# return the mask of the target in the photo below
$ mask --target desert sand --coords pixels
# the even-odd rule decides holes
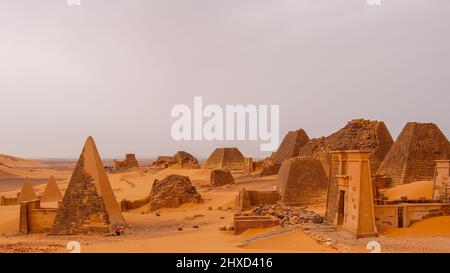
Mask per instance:
[[[258,229],[249,230],[237,236],[231,231],[220,231],[219,228],[232,226],[233,222],[235,200],[237,192],[244,187],[250,190],[272,190],[277,183],[276,176],[255,177],[238,172],[233,172],[236,183],[219,188],[208,187],[211,169],[183,169],[175,166],[158,171],[150,168],[141,168],[121,173],[112,173],[108,174],[113,189],[118,201],[123,199],[132,200],[142,199],[148,196],[154,179],[161,179],[170,174],[178,174],[188,176],[205,201],[198,204],[190,203],[184,204],[177,208],[158,209],[159,217],[146,206],[123,213],[125,220],[129,226],[124,237],[104,236],[47,236],[43,234],[18,235],[19,206],[0,206],[0,252],[68,252],[65,245],[71,240],[80,241],[82,252],[238,252],[248,253],[273,252],[366,252],[366,239],[352,240],[339,231],[330,227],[329,230],[301,227]],[[383,230],[378,240],[387,245],[386,251],[399,252],[405,251],[450,252],[450,247],[446,247],[448,239],[450,235],[450,217],[438,217],[416,223],[409,228]],[[39,170],[38,176],[48,179],[52,175],[60,175],[57,183],[63,194],[66,189],[71,173],[65,168],[71,164],[49,165],[24,160],[19,162],[6,158],[3,162],[10,163],[7,167],[11,173],[30,172],[34,167]],[[406,196],[410,198],[427,197],[431,194],[432,184],[429,180],[395,187],[384,192],[390,199]],[[323,205],[311,204],[310,209],[320,213],[324,211]],[[15,196],[20,189],[20,185],[14,190],[2,193],[2,195]],[[431,243],[424,249],[424,240],[438,240],[442,244]],[[34,186],[37,193],[42,194],[45,184]],[[55,207],[56,203],[43,203],[44,207]],[[399,241],[395,238],[405,238],[409,241]],[[177,230],[182,226],[182,231]]]
[[[202,195],[204,202],[198,204],[188,203],[176,208],[158,210],[160,217],[149,211],[146,206],[122,214],[129,226],[126,237],[98,236],[73,236],[69,238],[62,236],[55,236],[49,237],[38,234],[23,236],[17,235],[19,219],[19,206],[8,206],[0,207],[0,234],[0,251],[37,251],[66,252],[65,244],[69,241],[75,239],[81,241],[82,252],[235,252],[324,252],[333,250],[323,246],[300,231],[296,231],[291,234],[298,239],[299,243],[295,245],[288,244],[285,248],[279,245],[276,249],[270,247],[272,237],[276,237],[278,228],[271,230],[250,230],[240,235],[236,235],[231,231],[219,231],[222,226],[232,226],[233,222],[235,199],[238,190],[244,187],[248,189],[271,190],[276,184],[276,176],[259,178],[255,179],[237,172],[233,173],[237,184],[215,189],[208,187],[211,170],[203,169],[182,169],[176,166],[159,171],[155,171],[148,169],[133,170],[128,172],[108,174],[109,179],[117,199],[137,200],[147,197],[151,189],[152,184],[155,179],[161,179],[170,174],[178,174],[188,176]],[[55,173],[53,168],[45,168],[39,165],[42,170],[43,177],[48,176]],[[63,194],[69,182],[69,178],[57,182]],[[45,188],[45,184],[34,186],[37,193],[42,194]],[[20,189],[1,193],[7,196],[15,196]],[[41,204],[47,207],[54,207],[56,204]],[[179,226],[183,226],[183,231],[176,231]],[[193,228],[196,224],[200,228]]]
[[[433,181],[421,181],[403,185],[394,187],[383,191],[386,197],[393,200],[397,200],[402,197],[406,197],[409,199],[417,199],[422,198],[431,199],[433,192]]]

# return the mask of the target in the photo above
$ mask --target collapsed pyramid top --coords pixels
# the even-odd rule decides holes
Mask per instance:
[[[30,177],[26,177],[22,188],[17,201],[18,203],[30,201],[38,199],[37,198],[37,196],[31,181],[29,178]]]
[[[227,169],[231,171],[239,171],[244,169],[245,159],[241,152],[236,148],[218,148],[214,150],[214,151],[207,160],[204,166],[205,169]]]
[[[282,164],[286,160],[295,157],[299,155],[299,150],[307,144],[310,139],[303,129],[300,129],[296,131],[290,131],[285,137],[279,147],[275,155],[274,160],[274,164]]]
[[[106,174],[96,146],[92,137],[88,137],[71,178],[62,202],[58,210],[51,234],[74,234],[103,233],[114,230],[116,226],[124,225],[125,223],[110,183]]]
[[[45,203],[48,202],[54,202],[61,201],[63,197],[57,185],[56,181],[53,176],[51,176],[47,184],[43,194],[41,198],[41,202]]]
[[[436,160],[450,160],[450,144],[448,140],[435,123],[423,123],[412,122],[407,123],[381,165],[376,175],[391,177],[393,186],[419,181],[429,180],[433,180]]]
[[[360,119],[356,119],[349,122],[344,128],[329,136],[311,140],[307,145],[300,149],[299,156],[304,157],[312,157],[321,161],[328,176],[329,175],[331,160],[330,151],[361,150],[371,151],[370,157],[371,169],[374,174],[377,171],[382,162],[392,146],[394,141],[384,122]]]

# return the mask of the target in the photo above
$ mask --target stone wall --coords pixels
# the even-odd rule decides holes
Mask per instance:
[[[266,228],[279,225],[280,224],[280,220],[276,218],[269,216],[235,216],[234,221],[235,234],[240,234],[249,229],[256,228]]]
[[[434,181],[433,198],[435,200],[436,200],[447,203],[450,202],[450,160],[446,160],[442,161],[437,161],[436,164]]]
[[[450,204],[432,203],[419,203],[417,204],[411,203],[407,204],[383,205],[374,205],[375,213],[375,218],[376,224],[378,228],[395,228],[408,227],[414,223],[419,221],[433,217],[450,215]]]
[[[16,197],[12,197],[12,198],[10,197],[0,196],[0,206],[7,206],[18,205],[18,200],[17,202],[18,198]]]
[[[245,174],[252,174],[254,171],[254,163],[252,158],[245,158],[244,171]]]
[[[20,234],[39,233],[46,233],[50,232],[54,222],[57,213],[57,209],[53,208],[41,208],[39,199],[34,201],[32,201],[21,203],[20,207],[19,230]]]
[[[279,200],[280,196],[278,191],[248,191],[242,188],[238,193],[236,200],[236,208],[239,210],[248,210],[254,206],[258,206],[264,204],[275,204]]]

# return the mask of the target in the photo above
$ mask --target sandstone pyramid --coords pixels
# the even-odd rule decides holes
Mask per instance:
[[[285,161],[282,165],[278,174],[278,187],[280,191],[281,202],[287,205],[294,206],[306,205],[321,202],[325,202],[326,196],[327,184],[328,180],[320,161],[312,158],[293,158]]]
[[[331,158],[330,152],[335,151],[358,150],[371,151],[370,156],[371,169],[375,174],[394,142],[391,135],[383,121],[375,121],[360,119],[350,121],[344,128],[329,136],[316,139],[312,139],[309,143],[302,148],[299,153],[299,157],[311,157],[319,160],[322,162],[324,169],[328,176],[330,172]]]
[[[169,163],[171,165],[176,165],[181,168],[188,169],[199,169],[200,165],[197,159],[192,155],[184,151],[178,151],[175,155],[171,157],[171,159]]]
[[[21,202],[25,202],[38,199],[37,198],[37,196],[33,186],[31,180],[27,177],[24,182],[23,186],[20,193],[18,197],[17,203],[20,204]]]
[[[53,176],[51,176],[47,184],[43,194],[41,198],[41,202],[43,203],[50,202],[57,202],[62,200],[62,195],[57,185],[56,181]]]
[[[207,160],[204,166],[205,169],[226,169],[232,171],[239,171],[244,170],[245,163],[245,159],[241,152],[236,148],[217,148],[210,156]]]
[[[50,234],[59,234],[63,235],[76,234],[105,233],[111,232],[119,225],[124,225],[125,223],[113,191],[103,167],[103,164],[96,147],[93,138],[89,137],[86,142],[77,164],[71,178],[61,204],[59,208]]]
[[[296,131],[290,131],[285,137],[279,147],[274,157],[273,164],[282,164],[286,160],[295,157],[299,155],[299,150],[307,144],[310,140],[308,136],[303,129],[300,129]]]
[[[396,141],[378,170],[377,175],[389,177],[392,179],[392,186],[400,185],[418,181],[433,180],[436,160],[450,160],[450,144],[447,138],[441,131],[436,124],[430,123],[421,123],[411,122],[406,125],[400,134]]]

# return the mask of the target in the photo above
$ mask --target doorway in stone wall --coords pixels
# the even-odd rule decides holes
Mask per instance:
[[[398,223],[397,227],[400,228],[402,228],[404,226],[403,219],[404,210],[403,207],[399,207],[398,210],[398,214],[397,212],[398,219],[397,223]]]
[[[338,212],[338,217],[337,224],[339,225],[343,225],[345,212],[345,191],[343,191],[341,190],[339,194]]]

